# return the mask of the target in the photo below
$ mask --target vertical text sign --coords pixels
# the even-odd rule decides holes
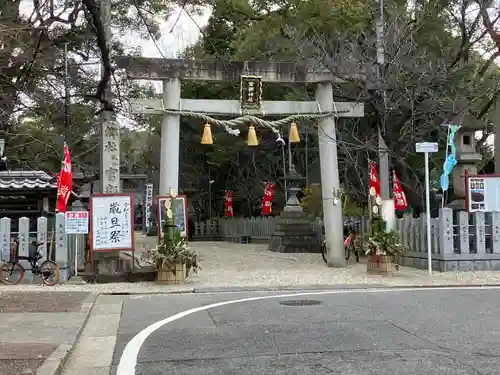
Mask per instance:
[[[102,125],[102,146],[101,153],[102,157],[101,188],[101,192],[106,194],[113,193],[118,193],[120,190],[120,158],[119,154],[120,142],[119,124],[115,121],[105,121]]]
[[[153,203],[153,184],[146,184],[145,187],[145,202],[144,206],[145,212],[144,211],[145,219],[145,223],[146,231],[147,231],[151,228],[152,224],[152,220],[151,216]]]
[[[95,196],[91,197],[91,206],[92,250],[97,251],[133,250],[133,234],[132,207],[133,202],[131,195],[103,195],[101,196]]]

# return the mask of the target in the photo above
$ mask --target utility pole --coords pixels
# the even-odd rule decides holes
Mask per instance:
[[[286,161],[285,144],[283,140],[282,142],[280,142],[282,147],[282,151],[283,171],[283,178],[285,194],[285,206],[288,201],[288,196],[287,183],[286,176],[287,178],[286,165]]]
[[[306,188],[309,188],[309,181],[308,170],[309,166],[308,164],[309,160],[308,153],[308,126],[306,126],[305,131],[305,174],[306,184]]]
[[[395,217],[394,208],[394,204],[390,194],[389,151],[383,137],[385,133],[386,113],[387,108],[386,99],[386,94],[384,86],[383,68],[385,65],[385,59],[384,20],[384,0],[379,0],[379,10],[376,25],[376,53],[378,89],[383,101],[382,121],[378,128],[378,142],[379,164],[381,189],[382,209],[382,217],[386,223],[388,230],[394,229],[394,223]]]
[[[69,139],[70,117],[70,97],[68,63],[68,52],[67,43],[65,43],[64,48],[64,86],[65,90],[64,113],[64,124],[65,128],[64,133],[64,140],[66,144],[70,145]]]
[[[494,140],[494,170],[495,174],[500,174],[500,99],[497,98],[495,101],[495,104],[493,108],[492,115],[490,115],[490,120],[494,125],[494,130],[495,135]]]
[[[101,111],[101,152],[100,175],[100,189],[102,193],[117,193],[121,191],[120,180],[120,131],[114,111],[106,110]],[[109,55],[111,54],[111,0],[100,0],[100,13],[104,31],[104,35]],[[112,101],[112,98],[109,81],[105,90],[105,100]],[[105,68],[103,63],[101,66],[101,78],[105,73]]]
[[[208,215],[209,220],[211,220],[212,214],[212,184],[213,182],[211,178],[211,166],[209,161],[208,166],[208,182],[209,208],[209,217]]]

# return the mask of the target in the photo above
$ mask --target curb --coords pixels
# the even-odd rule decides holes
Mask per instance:
[[[84,301],[79,311],[80,312],[86,314],[78,330],[72,345],[65,344],[61,344],[44,362],[41,367],[37,370],[36,375],[60,375],[73,349],[81,335],[90,315],[90,313],[99,295],[98,293],[91,293]]]
[[[448,289],[452,288],[463,289],[472,288],[470,289],[489,288],[500,288],[500,283],[495,284],[452,284],[430,285],[420,284],[422,285],[395,285],[373,284],[336,285],[321,284],[268,287],[251,286],[247,287],[219,287],[191,288],[183,290],[157,291],[150,292],[146,291],[121,292],[117,293],[109,292],[98,293],[101,295],[167,295],[190,294],[228,293],[251,292],[280,292],[287,291],[292,292],[314,290],[318,291],[341,290],[373,290],[398,289],[405,290],[412,289],[416,290],[427,289]]]

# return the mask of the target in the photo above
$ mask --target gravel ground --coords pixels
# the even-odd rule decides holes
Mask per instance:
[[[391,277],[366,275],[366,264],[357,264],[351,259],[348,267],[341,269],[327,268],[324,263],[320,254],[288,254],[267,252],[267,245],[239,244],[224,242],[195,242],[190,245],[200,256],[202,270],[187,279],[184,285],[160,285],[153,283],[115,283],[111,284],[59,285],[52,287],[42,287],[38,285],[0,286],[0,291],[28,290],[45,291],[81,291],[103,293],[147,293],[170,292],[186,292],[198,288],[231,288],[242,287],[259,289],[308,286],[315,285],[321,286],[378,285],[392,286],[431,285],[465,285],[500,284],[500,272],[488,271],[434,273],[431,278],[426,271],[403,267]]]
[[[9,374],[24,375],[35,375],[38,369],[49,355],[57,348],[57,345],[49,344],[45,343],[41,344],[21,343],[0,343],[0,374],[5,375]]]
[[[45,293],[31,292],[17,293],[10,288],[6,291],[0,293],[0,313],[27,313],[34,312],[38,313],[71,312],[78,312],[86,299],[90,293],[86,292],[65,292],[63,299],[61,293],[57,294],[58,298],[54,298],[54,292],[46,287],[44,289]],[[39,288],[39,286],[33,286]]]

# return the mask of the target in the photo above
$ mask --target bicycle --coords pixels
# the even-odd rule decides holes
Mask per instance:
[[[351,251],[355,256],[356,262],[359,263],[359,251],[357,251],[355,243],[357,235],[359,231],[358,228],[358,224],[353,224],[349,222],[348,224],[344,226],[344,234],[345,238],[344,240],[345,260],[349,260]],[[325,263],[327,263],[327,251],[326,240],[324,239],[322,243],[322,256]],[[347,231],[347,236],[345,235]]]
[[[0,282],[9,285],[17,285],[23,281],[25,273],[25,268],[18,262],[21,260],[27,260],[31,266],[31,271],[33,275],[40,275],[43,284],[47,286],[54,286],[60,281],[60,270],[58,264],[51,260],[46,260],[40,263],[43,256],[39,249],[44,243],[35,241],[31,243],[35,248],[33,255],[25,256],[19,256],[17,253],[19,241],[16,237],[12,246],[11,253],[11,260],[3,263],[0,268]]]

